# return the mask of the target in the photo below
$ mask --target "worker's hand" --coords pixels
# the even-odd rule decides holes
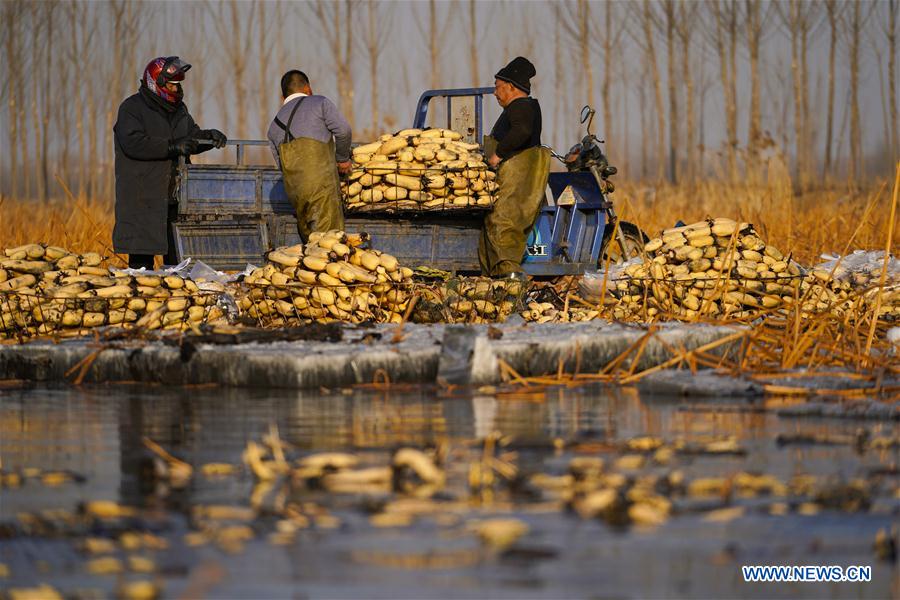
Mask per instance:
[[[349,175],[352,170],[352,165],[351,161],[345,161],[341,162],[337,162],[338,171],[340,175]]]
[[[491,168],[496,169],[500,163],[501,159],[498,155],[494,154],[488,159],[488,164]]]
[[[227,142],[227,138],[224,133],[218,130],[214,129],[209,129],[202,132],[206,135],[204,136],[212,140],[215,148],[224,148]]]
[[[169,155],[174,157],[181,156],[189,156],[198,152],[199,148],[199,143],[195,139],[188,137],[183,137],[170,142],[168,149]]]

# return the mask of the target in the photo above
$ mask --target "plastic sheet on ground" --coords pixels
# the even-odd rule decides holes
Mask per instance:
[[[146,276],[153,275],[162,276],[175,275],[198,282],[198,287],[203,291],[220,291],[218,284],[226,284],[236,281],[240,276],[245,275],[252,271],[255,267],[249,264],[243,272],[235,273],[226,273],[214,269],[202,261],[196,260],[189,257],[177,265],[155,270],[149,270],[143,267],[139,269],[127,268],[123,269],[111,268],[112,272]]]
[[[192,260],[189,256],[177,265],[171,266],[156,270],[149,270],[143,267],[139,269],[128,268],[122,269],[111,268],[110,271],[127,274],[133,276],[137,275],[144,276],[154,275],[161,276],[177,275],[186,278],[190,278],[187,271]]]
[[[603,294],[604,282],[606,280],[606,290],[609,294],[614,287],[610,285],[610,282],[627,277],[624,272],[626,268],[633,265],[642,263],[642,257],[638,256],[619,264],[610,264],[608,269],[600,269],[586,272],[579,282],[579,291],[582,298],[590,302],[599,302]]]
[[[878,284],[885,264],[885,251],[870,251],[858,250],[846,256],[824,254],[820,256],[826,261],[819,264],[814,268],[830,272],[834,269],[834,278],[839,281],[846,281],[856,286]],[[900,285],[900,260],[888,254],[885,285]]]
[[[203,290],[205,285],[211,289],[218,289],[213,285],[207,284],[226,284],[235,281],[242,275],[247,272],[231,274],[216,270],[212,268],[204,262],[197,260],[195,263],[188,276],[191,280],[198,281],[198,287]],[[247,268],[250,269],[250,264]]]

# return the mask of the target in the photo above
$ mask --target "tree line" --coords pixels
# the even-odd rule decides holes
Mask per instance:
[[[759,166],[775,155],[789,165],[795,186],[805,190],[835,177],[854,182],[889,171],[900,155],[897,88],[898,0],[861,1],[635,0],[628,2],[562,1],[544,3],[472,0],[401,2],[381,0],[312,0],[297,3],[227,0],[172,3],[133,0],[75,1],[6,0],[1,7],[0,43],[3,85],[0,95],[6,150],[2,155],[0,194],[43,199],[65,193],[111,198],[113,190],[111,130],[120,101],[135,91],[143,65],[156,55],[179,54],[195,66],[185,85],[187,103],[200,126],[221,128],[233,138],[261,138],[280,102],[277,81],[284,68],[314,64],[314,89],[332,97],[353,125],[356,139],[368,140],[383,132],[406,126],[419,93],[426,88],[491,85],[493,72],[519,53],[530,57],[539,67],[534,89],[544,108],[545,141],[562,151],[579,138],[578,109],[586,102],[598,108],[597,131],[606,139],[609,155],[626,178],[680,183],[709,178],[752,181],[762,175]]]

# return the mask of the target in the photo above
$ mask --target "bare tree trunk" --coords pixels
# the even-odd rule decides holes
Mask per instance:
[[[78,102],[74,103],[75,123],[78,146],[78,197],[84,197],[94,193],[96,180],[97,148],[97,126],[96,93],[95,86],[84,85]],[[84,69],[84,57],[91,55],[95,42],[95,35],[100,21],[92,11],[92,5],[88,3],[70,3],[69,26],[71,33],[71,45],[67,52],[68,63],[73,73],[81,73]]]
[[[334,61],[337,80],[338,103],[341,111],[352,127],[355,125],[354,110],[354,86],[352,76],[352,56],[353,36],[352,25],[354,0],[345,0],[341,3],[319,0],[315,10],[319,23]],[[345,8],[342,16],[341,6]]]
[[[561,38],[561,14],[559,4],[553,6],[554,16],[554,88],[558,93],[563,91],[562,81],[563,77],[562,73]],[[568,107],[564,101],[562,107],[557,105],[554,111],[552,120],[553,132],[553,145],[560,149],[560,134],[559,119],[561,111]]]
[[[798,0],[790,0],[789,13],[786,21],[790,32],[791,44],[791,66],[794,100],[794,129],[796,164],[796,171],[800,190],[809,189],[811,177],[811,129],[809,125],[808,43],[808,37],[816,4]]]
[[[40,70],[41,61],[40,48],[43,43],[43,34],[46,28],[46,24],[41,17],[41,6],[37,4],[30,4],[31,34],[31,68],[29,73],[31,82],[31,111],[35,153],[34,167],[36,167],[36,179],[37,197],[43,201],[46,197],[42,179],[40,175],[40,165],[43,160],[41,140],[41,126],[42,122],[41,113],[43,107],[40,105],[41,93],[37,86],[38,80],[42,80],[50,74],[42,74]]]
[[[619,139],[614,131],[614,121],[612,115],[612,99],[613,69],[614,65],[613,56],[614,39],[613,34],[613,3],[608,1],[605,5],[605,14],[604,33],[602,45],[603,49],[604,71],[603,81],[601,87],[601,101],[603,105],[604,133],[608,148],[615,148]]]
[[[111,27],[111,48],[114,59],[111,66],[110,81],[110,94],[107,100],[106,120],[104,134],[104,160],[106,167],[103,196],[111,199],[114,195],[114,150],[113,131],[114,121],[117,116],[118,107],[125,97],[125,82],[131,82],[135,77],[135,67],[130,59],[129,53],[133,53],[137,42],[137,33],[140,19],[139,4],[131,0],[116,0],[110,3],[113,13]],[[192,20],[197,9],[192,7],[191,12]],[[191,28],[196,35],[202,33],[197,29]],[[196,87],[192,85],[192,90]]]
[[[111,50],[115,58],[109,75],[110,85],[110,94],[108,98],[105,125],[105,132],[110,138],[117,110],[117,105],[122,99],[122,79],[125,69],[124,61],[125,21],[126,0],[110,0],[110,9],[112,13],[110,22],[111,34]],[[111,195],[114,173],[113,165],[114,147],[112,142],[105,145],[104,159],[108,167],[104,183],[104,194]]]
[[[706,154],[705,133],[706,123],[706,119],[700,119],[698,135],[698,168],[696,172],[697,177],[702,180],[706,175],[705,162]],[[706,99],[709,85],[701,85],[701,89],[699,103],[699,111],[701,115],[705,114]]]
[[[54,96],[50,86],[44,86],[42,91],[43,95],[43,106],[40,148],[40,158],[39,172],[42,200],[49,196],[49,137],[48,132],[50,125],[50,116],[53,112],[54,104]],[[52,65],[54,34],[53,28],[55,3],[48,2],[45,4],[47,31],[47,43],[45,55],[45,67],[48,74],[53,72]]]
[[[729,93],[733,100],[730,107],[728,116],[730,123],[729,128],[731,132],[731,144],[737,153],[739,145],[738,130],[737,59],[737,50],[739,33],[738,22],[738,11],[737,0],[732,0],[728,24],[728,43],[730,70]],[[739,175],[736,171],[735,178]]]
[[[678,183],[677,150],[679,142],[678,128],[679,124],[678,105],[678,96],[676,88],[676,82],[675,15],[675,0],[665,0],[663,4],[663,10],[666,20],[665,28],[666,34],[667,76],[669,103],[669,178],[672,183]]]
[[[412,95],[411,84],[409,76],[409,72],[408,63],[406,57],[404,56],[401,61],[401,73],[402,77],[403,87],[404,96],[409,97]]]
[[[374,0],[368,0],[368,28],[367,45],[369,62],[370,80],[371,114],[371,127],[373,138],[377,135],[379,120],[378,87],[378,42],[376,18]]]
[[[861,12],[862,8],[860,2],[852,3],[852,13],[848,24],[849,32],[849,55],[850,81],[849,85],[850,101],[850,151],[851,155],[849,165],[848,178],[852,186],[863,178],[862,143],[862,136],[860,120],[859,105],[860,37],[863,19]]]
[[[234,93],[234,103],[237,137],[242,138],[246,136],[248,120],[248,105],[247,78],[248,59],[251,55],[251,45],[253,41],[252,30],[255,17],[256,3],[240,3],[235,0],[217,4],[217,11],[213,16],[219,39],[223,40],[222,53],[227,68],[229,87]],[[247,6],[247,14],[242,14],[241,7]]]
[[[760,12],[760,3],[755,0],[746,0],[747,28],[747,43],[749,56],[751,88],[748,135],[748,155],[753,162],[757,161],[762,135],[759,62],[760,44],[762,33],[762,22]],[[758,172],[754,169],[748,169],[748,174]]]
[[[587,104],[594,106],[594,86],[591,56],[591,49],[592,35],[595,29],[588,0],[578,0],[574,2],[559,3],[555,5],[565,38],[569,42],[573,57],[577,63],[573,75],[575,88],[574,92],[576,96],[587,100]],[[608,127],[609,123],[604,123],[603,127]]]
[[[190,18],[185,21],[188,30],[184,32],[185,37],[193,41],[189,45],[192,64],[208,65],[205,69],[209,72],[209,76],[192,77],[190,85],[191,103],[191,114],[197,123],[205,123],[205,109],[206,103],[205,92],[206,82],[212,78],[212,66],[207,59],[209,55],[208,46],[205,42],[207,38],[206,13],[202,6],[192,5],[190,13]],[[223,110],[223,123],[230,124],[227,110],[230,100],[223,94],[219,96],[222,100]],[[137,39],[135,35],[131,48],[135,47]],[[226,72],[223,77],[229,77]]]
[[[776,89],[782,93],[782,97],[780,100],[780,120],[778,130],[781,136],[780,143],[780,149],[782,153],[787,154],[790,147],[790,120],[789,116],[791,111],[790,105],[793,94],[788,97],[788,92],[790,85],[787,76],[782,75],[784,68],[779,60],[778,67],[775,72],[777,73],[778,83]]]
[[[729,176],[732,181],[736,181],[738,176],[737,155],[738,140],[737,135],[737,115],[736,78],[735,72],[736,64],[735,54],[737,21],[736,6],[733,0],[712,3],[715,20],[715,40],[717,52],[719,56],[720,74],[720,81],[723,92],[727,141],[726,148]]]
[[[516,54],[526,56],[533,56],[535,53],[535,40],[539,37],[535,34],[533,22],[531,18],[532,13],[528,11],[524,11],[520,13],[521,23],[521,35],[518,40]],[[540,86],[540,82],[534,82],[536,89]]]
[[[439,46],[439,37],[437,23],[437,17],[436,0],[429,0],[429,52],[431,72],[431,89],[438,89],[441,85],[440,61]]]
[[[85,107],[87,111],[87,163],[84,167],[86,175],[86,191],[87,197],[93,197],[96,190],[97,148],[97,124],[96,93],[95,86],[88,85],[85,92]],[[98,19],[93,19],[93,4],[86,4],[82,9],[80,14],[82,35],[82,47],[81,56],[89,55],[89,49],[93,46]]]
[[[848,87],[846,91],[836,146],[835,159],[836,164],[847,165],[850,160],[846,142],[850,110],[850,91]]]
[[[83,107],[79,102],[75,108],[76,128],[78,143],[78,196],[83,198],[86,188],[86,172],[85,149]],[[80,23],[79,12],[83,7],[76,3],[70,4],[71,16],[70,20],[71,42],[69,61],[74,71],[78,71],[81,64],[80,56],[81,48],[79,37]],[[82,39],[85,34],[82,30]]]
[[[285,65],[288,61],[286,47],[284,41],[285,20],[284,7],[284,3],[276,3],[276,19],[279,23],[276,35],[276,57],[278,65]]]
[[[824,3],[829,24],[830,36],[828,70],[827,111],[826,124],[826,135],[823,174],[826,178],[830,174],[832,158],[832,147],[834,111],[835,56],[838,40],[837,32],[839,6],[837,0],[828,0]]]
[[[641,173],[642,179],[646,179],[649,175],[649,147],[650,141],[648,117],[647,118],[648,107],[646,86],[639,84],[638,89],[639,94],[640,116],[641,138]],[[646,80],[649,70],[649,60],[646,53],[644,53],[644,67],[641,80]]]
[[[58,102],[54,114],[57,123],[52,134],[59,145],[56,149],[58,160],[55,171],[66,184],[71,187],[71,181],[69,175],[69,150],[71,143],[72,131],[71,102]],[[71,74],[67,68],[64,48],[59,48],[54,66],[58,70],[59,80],[57,84],[59,88],[65,90],[69,89]],[[60,46],[64,45],[64,39],[60,34]]]
[[[19,167],[19,139],[18,116],[21,99],[21,86],[15,85],[4,86],[8,95],[7,100],[8,124],[8,150],[10,159],[9,186],[9,194],[14,197],[18,195],[20,174]],[[3,21],[6,25],[5,44],[5,60],[9,81],[22,81],[20,70],[19,24],[24,4],[18,1],[3,3]],[[27,156],[22,156],[22,160],[27,160]]]
[[[622,159],[617,160],[622,164],[621,171],[630,175],[631,160],[630,147],[631,145],[628,125],[631,113],[630,108],[630,103],[628,100],[629,78],[630,68],[622,68],[622,84],[619,88],[620,92],[620,100],[624,105],[623,125],[621,129],[623,133],[620,138],[623,146]]]
[[[353,9],[355,4],[353,0],[345,0],[346,19],[345,23],[344,32],[345,37],[343,67],[341,75],[344,83],[344,93],[346,97],[344,112],[345,116],[352,127],[355,123],[354,106],[354,92],[355,94],[352,66],[353,44],[354,40],[353,33]]]
[[[368,27],[366,41],[366,47],[369,65],[371,109],[371,121],[372,137],[377,136],[381,121],[381,115],[379,91],[380,78],[379,69],[381,55],[389,38],[389,31],[385,23],[390,23],[390,14],[386,15],[387,19],[383,21],[379,17],[379,5],[373,0],[368,0]],[[389,5],[385,10],[393,10]]]
[[[588,104],[594,107],[593,71],[591,67],[590,48],[591,34],[590,30],[591,22],[590,6],[586,0],[578,0],[579,29],[578,46],[583,78],[586,88]]]
[[[258,70],[259,83],[257,89],[259,131],[267,131],[271,116],[272,109],[268,104],[269,95],[268,90],[269,80],[267,76],[271,57],[272,40],[267,31],[268,23],[266,17],[266,2],[259,2],[258,29],[258,59],[259,63]]]
[[[237,130],[240,137],[245,137],[247,118],[246,91],[245,85],[246,61],[249,52],[242,52],[241,36],[239,32],[243,29],[247,39],[248,47],[250,36],[245,28],[252,26],[252,22],[242,23],[236,0],[232,0],[230,4],[231,27],[233,42],[230,64],[233,74],[233,79],[236,101]]]
[[[649,0],[644,0],[643,7],[643,27],[645,39],[645,49],[653,83],[656,114],[657,120],[657,146],[658,150],[656,156],[657,164],[656,177],[659,182],[665,178],[665,162],[662,154],[665,147],[665,111],[663,99],[661,79],[657,63],[653,34],[653,17]]]
[[[800,61],[800,9],[799,0],[790,0],[789,14],[789,23],[791,42],[791,67],[793,94],[794,120],[794,135],[796,168],[795,172],[800,182],[801,190],[805,180],[804,165],[805,167],[803,140],[803,114],[802,110],[803,100],[803,89],[801,84]]]
[[[58,121],[54,132],[62,139],[62,146],[59,151],[59,159],[60,163],[59,170],[61,178],[71,187],[71,142],[73,137],[71,133],[72,121],[72,103],[66,102],[59,102],[55,117]],[[59,84],[62,89],[68,89],[72,76],[64,61],[60,59],[58,63],[59,79]]]
[[[890,126],[890,147],[892,163],[897,161],[900,156],[900,122],[898,122],[898,108],[896,75],[897,67],[896,63],[897,45],[897,24],[898,0],[889,0],[888,5],[887,43],[888,59],[888,83]]]
[[[813,171],[815,160],[812,150],[814,145],[812,139],[813,131],[811,126],[808,57],[808,44],[809,34],[814,16],[814,11],[818,5],[814,3],[806,3],[803,8],[801,23],[800,50],[800,82],[802,97],[801,109],[802,113],[801,136],[803,141],[802,166],[802,174],[800,181],[801,189],[806,190],[811,187]]]
[[[695,161],[697,149],[696,148],[694,94],[694,83],[690,65],[691,34],[694,26],[695,5],[683,3],[679,6],[681,15],[678,21],[678,31],[682,47],[681,63],[682,73],[682,78],[685,88],[685,101],[686,129],[684,139],[686,162],[684,171],[688,181],[692,182],[696,175]]]
[[[469,0],[468,14],[469,18],[469,56],[471,84],[474,88],[479,85],[479,71],[478,34],[476,10],[476,0]]]
[[[888,93],[885,85],[883,53],[880,47],[881,43],[880,39],[873,35],[869,40],[876,60],[879,84],[879,97],[881,101],[882,117],[882,121],[884,129],[884,143],[887,150],[887,158],[889,162],[893,157],[893,151],[891,147],[893,134],[890,130],[890,121],[888,105]]]

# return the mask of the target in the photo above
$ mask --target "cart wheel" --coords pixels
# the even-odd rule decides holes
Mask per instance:
[[[601,254],[601,266],[608,261],[618,264],[641,254],[644,246],[649,240],[648,236],[635,225],[628,222],[620,222],[619,226],[625,239],[625,247],[623,248],[618,233],[613,237],[614,227],[608,227],[604,234],[603,243],[604,250]]]

